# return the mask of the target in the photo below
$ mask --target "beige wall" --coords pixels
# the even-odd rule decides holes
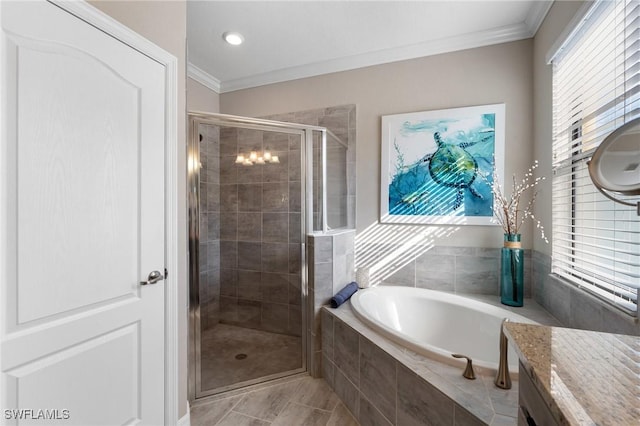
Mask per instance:
[[[506,103],[506,175],[527,170],[532,160],[532,98],[533,94],[532,55],[533,43],[530,39],[521,41],[370,67],[220,94],[220,110],[224,113],[251,116],[260,116],[347,104],[357,104],[357,229],[359,233],[379,220],[380,178],[381,115],[497,103]],[[500,247],[502,240],[502,230],[496,227],[474,226],[455,232],[449,238],[437,240],[436,245],[488,247]],[[531,227],[527,226],[523,238],[526,246],[531,247]]]
[[[542,222],[546,229],[550,244],[546,244],[540,239],[534,239],[534,248],[543,253],[551,255],[551,247],[552,209],[551,203],[552,151],[552,66],[547,64],[545,57],[583,3],[582,1],[555,1],[534,39],[533,60],[533,70],[534,86],[533,97],[534,117],[533,140],[534,158],[540,161],[539,175],[547,177],[540,189],[535,210],[535,214]]]
[[[187,270],[186,255],[187,251],[186,216],[186,120],[185,59],[186,47],[186,2],[182,0],[172,1],[90,1],[91,4],[167,51],[178,58],[178,143],[180,147],[178,161],[178,204],[183,207],[178,209],[178,238],[179,252],[184,254],[179,263],[179,269],[177,273],[179,289],[179,340],[178,344],[181,349],[179,356],[179,417],[183,417],[187,411],[187,293]]]
[[[197,111],[218,113],[220,109],[219,100],[219,94],[191,78],[187,78],[187,111]]]

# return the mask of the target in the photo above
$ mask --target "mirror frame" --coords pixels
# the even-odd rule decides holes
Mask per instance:
[[[603,181],[605,175],[601,167],[601,160],[603,156],[621,136],[625,135],[629,130],[636,127],[640,128],[640,118],[636,118],[620,127],[607,136],[596,149],[588,163],[588,168],[590,177],[594,185],[600,192],[608,198],[616,202],[626,205],[638,208],[638,214],[640,214],[640,201],[636,202],[630,202],[616,198],[608,192],[628,196],[636,196],[640,195],[640,177],[636,184],[624,189],[608,187],[607,182]]]

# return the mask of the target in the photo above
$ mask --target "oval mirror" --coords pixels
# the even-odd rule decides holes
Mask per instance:
[[[635,119],[619,128],[604,139],[594,153],[588,165],[590,177],[596,187],[608,198],[626,205],[635,206],[640,204],[621,200],[616,198],[607,192],[628,196],[640,195],[640,119]]]

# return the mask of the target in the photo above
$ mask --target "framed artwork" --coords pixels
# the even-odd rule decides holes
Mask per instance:
[[[493,198],[491,189],[494,166],[498,176],[504,176],[505,104],[487,105],[382,116],[381,194],[380,221],[385,223],[450,224],[467,225],[493,225]]]

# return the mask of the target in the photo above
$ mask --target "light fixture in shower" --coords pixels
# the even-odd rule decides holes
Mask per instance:
[[[279,158],[277,155],[273,155],[268,151],[264,151],[264,153],[260,153],[256,151],[252,151],[248,154],[238,154],[235,161],[236,164],[241,164],[246,166],[250,166],[256,164],[279,163]]]
[[[226,31],[228,32],[223,33],[222,38],[228,43],[235,46],[242,44],[244,42],[244,38],[240,33],[231,31]]]

